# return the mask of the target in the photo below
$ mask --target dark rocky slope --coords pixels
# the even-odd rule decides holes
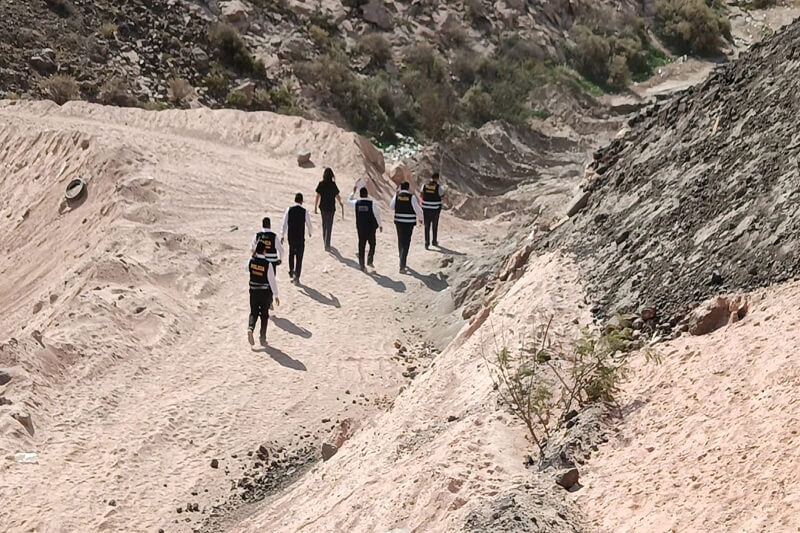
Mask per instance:
[[[796,22],[781,33],[753,47],[737,61],[716,70],[706,82],[642,111],[630,121],[631,131],[594,155],[596,176],[586,187],[591,194],[587,207],[548,236],[540,247],[560,247],[575,253],[581,265],[597,314],[608,316],[619,310],[653,306],[658,314],[653,325],[664,331],[680,327],[685,313],[702,300],[716,293],[761,287],[796,277],[800,260],[800,126],[797,118],[800,114],[800,22]]]

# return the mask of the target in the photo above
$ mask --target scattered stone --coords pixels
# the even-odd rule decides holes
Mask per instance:
[[[220,18],[225,22],[231,24],[241,31],[246,31],[249,27],[249,12],[246,5],[241,0],[229,0],[219,3],[220,11]]]
[[[454,422],[459,420],[459,417],[458,417],[454,415],[449,415],[447,419],[447,422]]]
[[[721,275],[718,271],[714,271],[711,276],[709,283],[710,285],[714,286],[723,284],[723,279]]]
[[[591,193],[590,191],[581,191],[574,197],[568,209],[566,214],[568,217],[572,217],[587,206]]]
[[[297,156],[297,162],[299,166],[307,165],[311,163],[311,151],[307,150],[301,150]]]
[[[23,426],[30,436],[33,436],[35,432],[31,416],[26,412],[20,411],[11,414],[12,418],[13,418]]]
[[[576,467],[571,469],[559,472],[556,476],[556,483],[560,486],[567,490],[571,489],[578,484],[579,480],[579,473]]]
[[[10,382],[12,378],[10,374],[6,371],[0,370],[0,386],[6,385],[6,384]]]
[[[270,455],[270,450],[267,446],[262,444],[263,445],[260,445],[257,451],[257,457],[263,461],[265,461],[269,459]]]
[[[321,451],[323,461],[327,461],[331,458],[338,452],[338,448],[332,444],[326,442],[322,444]]]
[[[393,22],[391,14],[386,8],[382,0],[370,0],[364,5],[361,8],[364,20],[373,24],[384,30],[391,30],[393,27]]]
[[[353,436],[357,428],[356,422],[351,418],[347,418],[334,427],[329,436],[322,446],[322,454],[324,462],[328,460],[336,454],[343,444]]]
[[[112,507],[116,507],[117,504],[115,500],[113,499],[108,501],[108,505]]]
[[[690,313],[688,321],[688,332],[693,335],[702,335],[710,333],[730,323],[736,322],[744,318],[748,311],[748,305],[746,299],[740,295],[728,297],[719,297],[710,299],[704,302],[698,307]]]
[[[219,461],[216,459],[212,459],[211,464],[211,468],[216,469],[219,467]]]

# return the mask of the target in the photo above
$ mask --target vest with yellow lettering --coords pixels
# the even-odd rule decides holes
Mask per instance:
[[[432,181],[424,185],[422,192],[422,209],[435,210],[441,209],[442,205],[442,199],[440,193],[439,185],[435,182]]]
[[[394,219],[395,223],[412,224],[416,224],[417,220],[416,214],[413,208],[412,201],[413,195],[407,191],[401,191],[397,193],[395,201],[395,214]]]

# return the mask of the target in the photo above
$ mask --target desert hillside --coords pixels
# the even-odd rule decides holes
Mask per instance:
[[[797,207],[800,146],[795,140],[799,21],[777,31],[798,8],[688,0],[620,4],[618,11],[588,2],[498,2],[491,11],[484,2],[187,2],[131,1],[128,24],[112,4],[46,0],[11,6],[0,48],[3,65],[0,110],[0,531],[425,533],[436,532],[796,531],[799,527],[797,434],[800,212]],[[267,346],[251,347],[246,336],[250,242],[265,215],[277,226],[298,191],[313,209],[314,190],[326,167],[332,167],[344,197],[363,179],[384,214],[374,269],[359,270],[353,209],[337,212],[331,252],[324,251],[317,214],[300,284],[290,284],[286,263],[277,270],[280,298],[270,320]],[[432,170],[441,170],[447,190],[439,245],[425,251],[417,228],[406,272],[398,272],[397,241],[388,202],[399,182],[410,179],[416,189]],[[57,74],[75,78],[81,97],[106,103],[37,101]],[[39,51],[42,38],[95,35],[68,53]],[[103,77],[145,77],[131,100],[99,97],[132,95]],[[163,73],[194,86],[186,98],[172,98]],[[702,36],[681,22],[688,10],[715,30]],[[87,194],[68,202],[64,192],[79,177]],[[215,75],[220,97],[198,87]],[[480,56],[480,67],[470,74],[467,50]],[[382,132],[401,146],[382,146]]]

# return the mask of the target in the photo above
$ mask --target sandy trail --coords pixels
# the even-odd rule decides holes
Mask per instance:
[[[329,148],[341,189],[348,192],[363,166],[351,149],[336,155],[334,147],[352,145],[352,137],[330,126],[311,123],[267,114],[249,115],[227,111],[149,113],[76,104],[61,109],[45,103],[0,107],[6,146],[2,161],[14,180],[3,187],[4,238],[0,300],[7,311],[0,320],[3,341],[0,366],[10,368],[13,378],[0,392],[15,403],[0,412],[0,448],[6,456],[0,465],[0,529],[8,531],[155,531],[161,526],[175,532],[175,507],[196,500],[204,509],[226,492],[239,464],[230,454],[242,454],[268,440],[287,441],[320,428],[322,420],[349,416],[364,419],[377,411],[376,400],[394,397],[404,380],[399,374],[405,369],[390,361],[395,338],[408,339],[410,325],[432,322],[431,312],[448,313],[446,283],[428,274],[438,271],[444,254],[424,251],[417,231],[408,264],[420,273],[406,276],[397,273],[395,234],[385,209],[385,231],[378,236],[377,273],[369,277],[356,269],[354,216],[337,217],[333,239],[338,255],[323,252],[318,217],[314,236],[307,244],[302,287],[290,286],[285,265],[280,268],[281,302],[268,334],[270,348],[251,350],[244,337],[248,308],[245,268],[249,243],[264,213],[276,223],[298,190],[310,201],[323,168],[300,169],[292,159],[296,145],[310,141]],[[443,231],[447,247],[468,254],[481,247],[480,226],[444,218]],[[56,213],[64,185],[75,172],[89,177],[89,200],[72,212]],[[23,408],[32,415],[36,432],[29,436],[8,413]],[[37,451],[39,465],[18,465],[6,457],[16,451]],[[55,140],[35,154],[30,151],[48,136]],[[208,467],[212,458],[221,459],[218,471]],[[190,498],[191,491],[205,488],[211,491]],[[36,204],[23,216],[22,204]]]
[[[794,283],[764,291],[751,297],[751,312],[743,321],[703,337],[684,337],[657,347],[665,356],[661,367],[638,367],[622,401],[629,413],[617,433],[591,460],[582,479],[586,487],[574,495],[599,531],[720,531],[799,531],[800,521],[797,511],[800,500],[800,454],[797,441],[800,424],[797,410],[800,364],[797,359],[800,285]]]

